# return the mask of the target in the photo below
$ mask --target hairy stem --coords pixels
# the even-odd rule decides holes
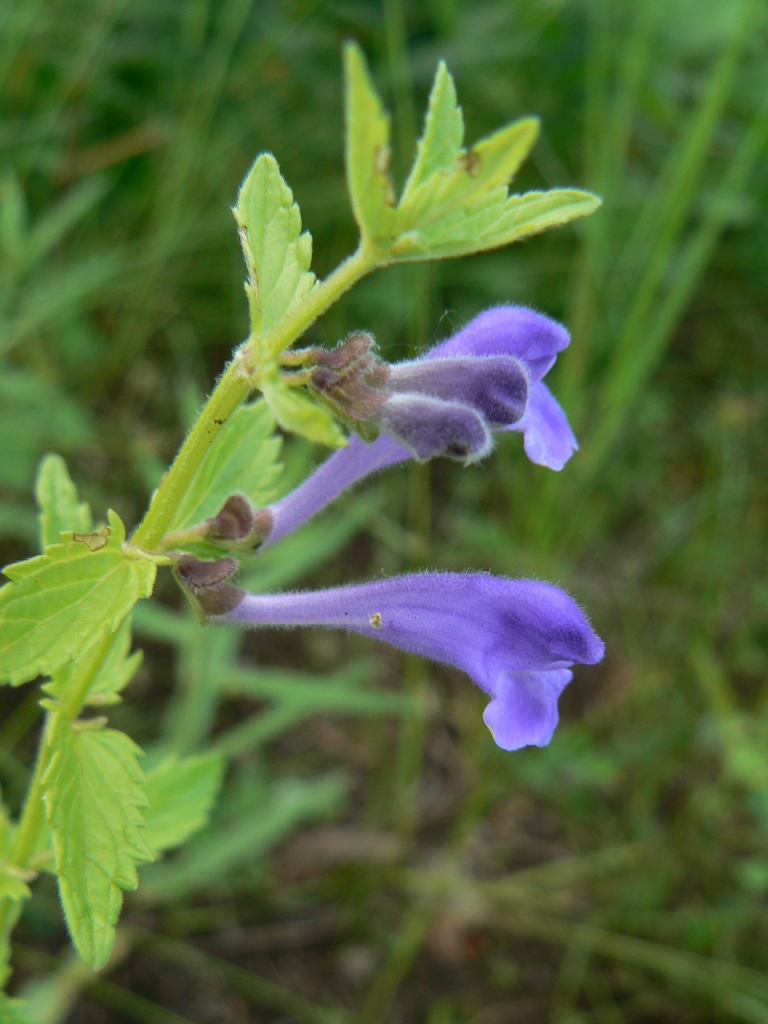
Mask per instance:
[[[276,357],[298,339],[335,301],[358,281],[381,263],[374,253],[361,247],[327,278],[316,286],[306,299],[276,327],[262,338],[250,340],[236,352],[178,453],[168,473],[155,494],[145,517],[132,538],[132,544],[151,551],[160,544],[171,521],[173,513],[190,485],[199,466],[228,418],[253,390],[259,387],[258,366],[252,364],[253,353],[265,354],[267,358]]]

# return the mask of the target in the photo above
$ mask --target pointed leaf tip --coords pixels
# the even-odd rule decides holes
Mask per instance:
[[[263,153],[257,158],[241,186],[234,213],[248,270],[247,292],[250,306],[252,335],[256,343],[257,364],[274,359],[280,352],[260,352],[258,341],[275,328],[285,316],[315,288],[315,275],[308,269],[311,256],[311,238],[307,232],[302,234],[301,215],[290,188],[284,180],[275,157],[270,153]]]
[[[363,52],[356,43],[350,42],[344,48],[345,106],[345,158],[347,182],[353,212],[364,242],[387,245],[393,231],[396,198],[389,174],[390,152],[390,119],[374,86]]]
[[[140,750],[126,735],[111,729],[78,729],[64,716],[59,716],[50,741],[54,752],[43,780],[46,810],[51,827],[62,904],[73,941],[83,959],[96,969],[106,962],[114,944],[115,926],[122,904],[122,890],[136,889],[138,882],[136,864],[151,861],[154,856],[144,834],[144,809],[147,805],[143,775],[137,760]]]

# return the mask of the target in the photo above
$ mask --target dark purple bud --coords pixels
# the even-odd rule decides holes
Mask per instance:
[[[181,581],[192,591],[203,590],[218,586],[228,580],[237,572],[238,564],[236,559],[229,557],[213,562],[202,561],[190,555],[182,555],[176,564],[176,572]]]
[[[182,555],[176,565],[176,574],[183,587],[187,592],[193,604],[199,607],[208,618],[228,614],[238,607],[246,592],[226,582],[237,572],[238,564],[234,558],[226,558],[213,562],[205,562],[197,559],[190,555]]]
[[[390,389],[398,393],[420,393],[469,405],[481,413],[493,425],[509,425],[518,422],[526,411],[529,388],[529,377],[521,361],[511,356],[497,355],[484,357],[460,356],[411,361],[394,365],[391,369]]]
[[[207,521],[209,526],[208,536],[213,540],[230,541],[242,541],[250,535],[254,525],[254,512],[248,500],[242,495],[235,494],[229,497],[218,514]]]
[[[236,610],[244,598],[246,591],[227,583],[223,583],[218,586],[194,593],[194,598],[206,617],[212,617],[225,615]]]
[[[261,544],[270,533],[272,526],[272,513],[268,508],[254,511],[249,501],[242,495],[235,494],[229,497],[218,514],[207,521],[207,537],[213,542],[230,548],[244,550],[253,548]]]
[[[482,415],[467,405],[418,394],[394,394],[378,413],[378,421],[384,431],[410,451],[418,461],[425,461],[438,456],[447,456],[469,464],[477,461],[489,453],[492,447],[491,433]]]

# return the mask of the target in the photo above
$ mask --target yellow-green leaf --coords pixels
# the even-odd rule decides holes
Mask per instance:
[[[119,626],[105,656],[98,667],[85,699],[85,704],[102,707],[120,702],[120,693],[137,672],[143,659],[143,652],[138,650],[129,655],[132,638],[130,615]],[[77,677],[80,663],[71,662],[53,674],[53,681],[45,685],[44,690],[51,697],[61,697]]]
[[[430,96],[423,134],[418,144],[416,158],[399,204],[401,209],[408,205],[409,197],[418,189],[437,175],[447,176],[452,175],[459,169],[459,161],[464,133],[463,113],[457,103],[455,84],[444,63],[440,61]]]
[[[396,200],[391,180],[388,173],[391,155],[390,138],[390,119],[374,87],[361,50],[355,43],[348,43],[344,49],[346,138],[345,155],[347,183],[353,211],[364,241],[388,245],[392,240],[394,229],[394,211]]]
[[[77,491],[69,475],[65,461],[60,455],[50,454],[43,457],[38,470],[35,491],[40,513],[41,545],[42,549],[59,542],[61,533],[66,531],[86,533],[92,530],[92,517],[88,503],[79,501]]]
[[[267,153],[259,156],[242,184],[234,212],[249,273],[246,289],[250,305],[252,337],[256,346],[257,367],[270,363],[280,352],[260,352],[258,340],[274,329],[287,314],[311,292],[315,285],[315,275],[309,270],[312,253],[312,241],[308,232],[301,233],[301,215],[291,190],[282,178],[277,162],[272,154]]]
[[[275,434],[275,421],[267,402],[261,400],[239,407],[229,418],[203,459],[175,512],[168,533],[187,528],[217,514],[227,499],[234,493],[243,494],[256,509],[267,504],[274,498],[276,484],[282,470],[279,460],[281,441]]]
[[[317,403],[303,389],[291,387],[276,375],[262,383],[262,388],[266,399],[279,425],[286,431],[298,434],[314,442],[333,447],[344,447],[347,442],[345,435],[329,411]]]
[[[31,892],[27,883],[19,874],[13,872],[8,865],[3,865],[0,869],[0,898],[7,898],[15,902],[19,902],[30,897]]]
[[[43,781],[45,806],[51,829],[61,901],[72,940],[83,959],[95,970],[107,961],[114,943],[115,927],[122,904],[122,891],[136,889],[138,882],[136,864],[153,860],[153,853],[145,837],[143,809],[147,804],[144,788],[144,777],[137,761],[140,750],[125,734],[110,729],[81,727],[59,714],[51,735],[52,756]]]
[[[26,1001],[16,998],[7,997],[4,993],[0,993],[0,1024],[35,1024],[31,1015],[29,1014]]]
[[[397,261],[412,261],[433,258],[457,257],[500,247],[593,213],[601,204],[600,199],[592,194],[575,190],[553,190],[546,192],[533,192],[507,197],[504,187],[493,190],[489,195],[439,219],[426,221],[422,227],[405,232],[392,247],[392,254]]]
[[[464,124],[452,77],[442,62],[438,65],[415,161],[396,209],[388,178],[382,171],[381,153],[388,152],[390,124],[371,83],[361,51],[352,44],[346,51],[347,108],[347,172],[351,201],[365,242],[372,242],[380,264],[461,256],[496,248],[592,213],[600,204],[599,198],[572,188],[510,196],[507,186],[530,151],[538,135],[539,125],[537,118],[524,118],[488,136],[469,149],[463,147]]]
[[[185,758],[181,760],[173,759],[164,762],[146,776],[146,794],[148,801],[145,838],[157,853],[178,846],[207,823],[211,809],[220,788],[224,767],[223,759],[215,753]]]
[[[122,549],[125,530],[120,518],[110,511],[109,526],[90,534],[65,534],[63,542],[49,547],[44,555],[8,567],[3,571],[13,581],[0,589],[0,679],[18,685],[40,674],[51,675],[70,661],[76,661],[104,632],[116,630],[137,600],[151,596],[157,565],[154,559],[135,557]]]

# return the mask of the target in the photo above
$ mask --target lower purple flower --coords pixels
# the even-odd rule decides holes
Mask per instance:
[[[576,663],[592,664],[601,660],[605,648],[576,603],[563,590],[542,582],[506,579],[486,574],[426,573],[396,577],[376,582],[321,591],[271,595],[251,594],[225,583],[196,595],[212,622],[250,626],[320,626],[347,629],[464,670],[492,698],[483,717],[498,745],[508,751],[528,745],[546,746],[558,721],[557,699],[571,677],[570,666]]]

